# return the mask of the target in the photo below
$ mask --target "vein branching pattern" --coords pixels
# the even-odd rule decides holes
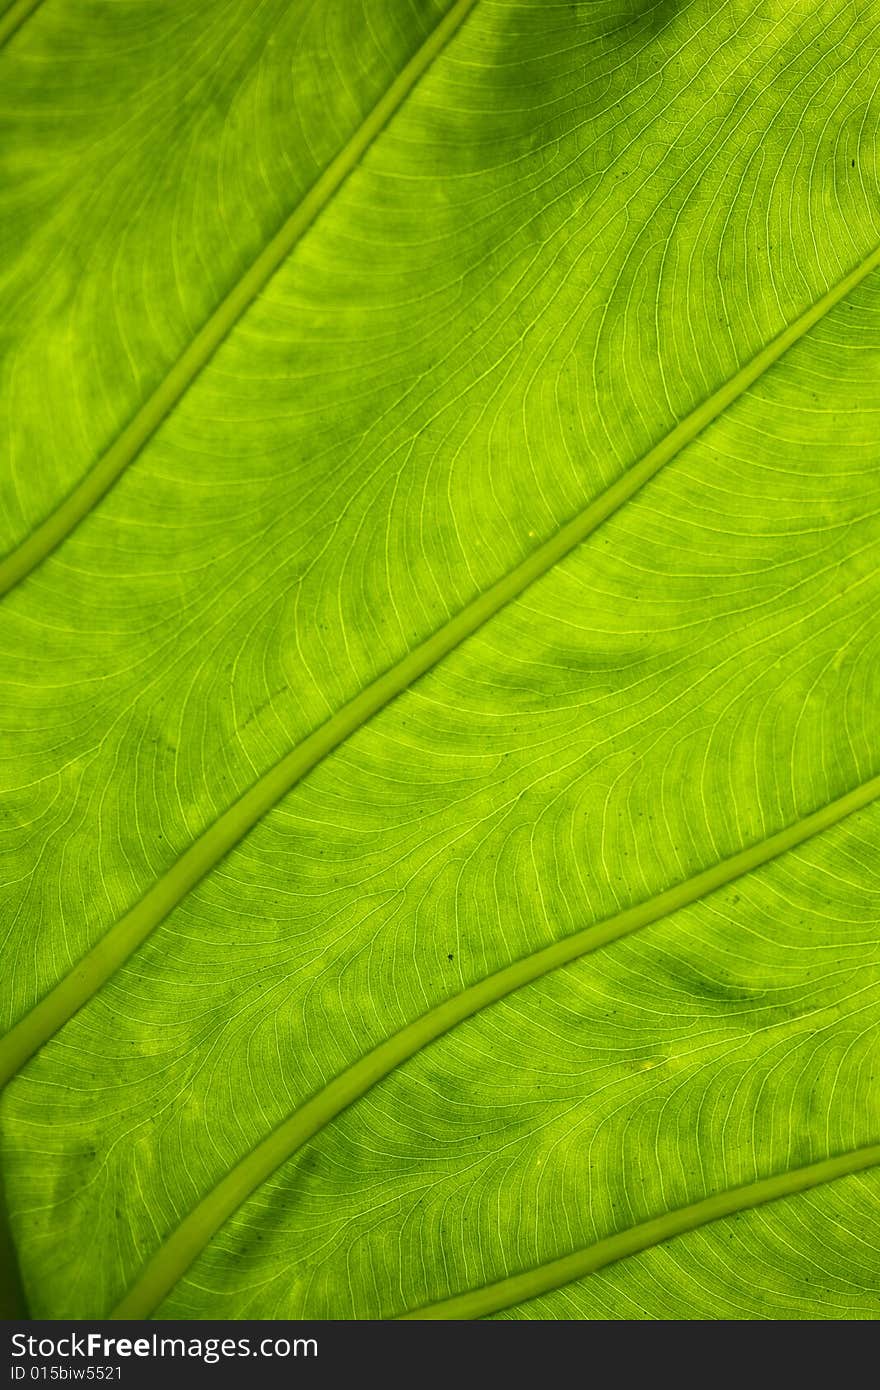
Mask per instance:
[[[305,195],[226,294],[106,452],[53,511],[0,562],[0,596],[22,580],[87,516],[144,446],[290,252],[336,192],[424,72],[473,7],[475,0],[458,0]],[[3,37],[3,23],[0,19],[0,42]],[[26,13],[35,6],[25,5]],[[9,24],[17,17],[11,13]]]
[[[353,1102],[415,1054],[476,1013],[559,968],[689,905],[793,848],[880,798],[879,776],[819,812],[681,884],[598,925],[561,940],[491,974],[453,996],[378,1045],[293,1113],[202,1200],[158,1251],[112,1316],[121,1318],[142,1318],[154,1311],[223,1223],[276,1169]],[[880,1163],[880,1146],[874,1145],[852,1162],[817,1168],[816,1182]],[[768,1190],[767,1199],[801,1189],[794,1176],[788,1189],[783,1178]],[[555,1284],[541,1284],[542,1275],[530,1284],[529,1298]],[[676,1214],[666,1231],[671,1234],[687,1228]],[[492,1312],[514,1301],[505,1294],[506,1302],[490,1299]],[[707,1207],[714,1217],[729,1210],[722,1204]],[[697,1215],[694,1226],[711,1217]]]
[[[561,1287],[619,1260],[706,1224],[865,1170],[880,1163],[880,1145],[873,1145],[728,1191],[621,1232],[590,1247],[502,1281],[402,1315],[404,1319],[435,1320],[474,1319],[493,1314]]]
[[[292,787],[375,714],[561,560],[619,508],[828,312],[880,264],[878,248],[698,408],[605,492],[506,575],[374,681],[285,756],[211,825],[52,991],[0,1040],[0,1086],[5,1085],[19,1067],[81,1007],[197,884]]]
[[[174,887],[165,907],[12,1062],[0,1114],[3,1181],[32,1316],[94,1318],[118,1305],[192,1212],[295,1114],[387,1040],[506,969],[649,902],[848,797],[877,778],[880,317],[876,6],[705,0],[576,4],[268,0],[219,6],[43,0],[0,49],[3,198],[0,548],[12,554],[99,464],[292,212],[317,187],[420,53],[430,58],[107,490],[0,604],[0,880],[7,1040],[161,883]],[[875,1146],[880,817],[868,802],[768,863],[483,1007],[405,1058],[250,1188],[158,1307],[168,1317],[395,1317],[498,1284],[710,1199]],[[504,1318],[876,1318],[880,1265],[878,1173],[867,1170],[706,1225],[502,1308]],[[185,884],[176,870],[253,787],[273,790]],[[275,771],[329,728],[341,735],[286,783]],[[567,546],[558,540],[600,500],[606,511]],[[382,696],[343,730],[337,721],[370,689]]]

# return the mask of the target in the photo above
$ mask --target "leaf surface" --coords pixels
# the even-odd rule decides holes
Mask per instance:
[[[25,1287],[35,1316],[95,1317],[118,1305],[229,1175],[369,1051],[516,962],[671,892],[645,924],[445,1026],[240,1196],[244,1203],[173,1270],[161,1317],[394,1317],[509,1278],[706,1199],[877,1145],[878,865],[877,753],[880,350],[877,13],[871,4],[617,3],[202,4],[45,0],[11,32],[0,59],[6,176],[2,280],[5,540],[12,554],[94,470],[320,180],[327,196],[103,494],[0,604],[3,888],[6,1044],[163,881],[181,887],[118,967],[87,978],[83,1004],[15,1070],[2,1100],[3,1176]],[[691,1230],[597,1272],[487,1310],[516,1318],[875,1318],[879,1283],[878,1169],[869,1167]],[[326,754],[284,785],[184,884],[183,858],[311,737]],[[839,805],[820,827],[703,891],[699,876]],[[565,554],[553,551],[568,524],[605,510]],[[375,709],[343,729],[340,712],[376,687]],[[538,556],[529,585],[486,603]],[[390,90],[394,107],[346,159]]]

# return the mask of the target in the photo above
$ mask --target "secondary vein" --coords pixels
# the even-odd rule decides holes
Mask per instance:
[[[143,448],[238,321],[360,161],[364,154],[474,7],[478,0],[457,0],[356,131],[232,289],[219,304],[159,384],[102,457],[49,516],[14,550],[0,562],[0,598],[32,572],[75,528],[108,491]],[[16,10],[22,11],[12,27],[16,27],[39,0],[22,0],[0,24],[0,42],[6,34],[5,24],[13,22]]]
[[[831,309],[880,264],[880,246],[677,425],[668,435],[589,505],[440,628],[372,682],[266,772],[206,830],[49,993],[0,1040],[0,1088],[61,1027],[85,1004],[183,899],[300,780],[363,725],[577,547],[691,442]]]
[[[43,0],[14,0],[13,4],[0,17],[0,48],[4,45],[7,41],[18,29],[27,17],[41,4]]]
[[[404,1314],[396,1320],[470,1320],[488,1316],[561,1287],[631,1255],[643,1251],[700,1226],[880,1165],[880,1143],[853,1150],[737,1188],[723,1190],[708,1198],[637,1225],[580,1250],[502,1280]]]
[[[880,797],[880,779],[878,775],[812,814],[644,902],[513,962],[452,996],[370,1050],[296,1110],[240,1161],[192,1210],[149,1260],[136,1282],[110,1316],[130,1319],[145,1318],[156,1308],[232,1213],[281,1165],[345,1109],[405,1061],[473,1015],[550,972],[657,921],[719,889],[809,839]]]

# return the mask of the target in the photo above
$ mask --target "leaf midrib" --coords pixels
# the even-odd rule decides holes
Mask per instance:
[[[273,766],[206,829],[142,897],[38,1004],[0,1040],[0,1088],[4,1087],[26,1061],[95,994],[182,900],[304,776],[381,710],[570,553],[630,499],[719,416],[869,274],[880,266],[880,245],[673,428],[661,441],[598,497],[434,633],[368,685]]]
[[[478,0],[456,0],[355,131],[233,287],[227,293],[107,451],[54,510],[13,550],[0,561],[0,598],[28,576],[57,547],[93,509],[143,449],[237,323],[343,184],[436,58],[464,22]],[[0,44],[14,31],[41,0],[22,0],[0,20]]]
[[[494,972],[453,995],[371,1049],[300,1106],[230,1170],[190,1212],[153,1255],[111,1317],[133,1319],[146,1317],[158,1306],[229,1217],[283,1164],[341,1113],[402,1064],[478,1012],[556,970],[687,907],[816,836],[880,797],[880,774],[808,816],[661,893],[598,924],[569,935]]]

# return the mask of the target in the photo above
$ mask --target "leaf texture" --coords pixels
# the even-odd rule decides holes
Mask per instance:
[[[496,971],[687,882],[866,786],[877,776],[880,305],[877,143],[880,16],[872,4],[622,3],[196,3],[45,0],[12,31],[0,56],[5,161],[2,278],[5,543],[12,554],[100,460],[408,66],[425,58],[407,92],[112,486],[0,606],[5,1026],[18,1026],[242,795],[338,712],[521,566],[671,436],[668,460],[590,534],[345,737],[267,811],[11,1080],[2,1099],[3,1177],[26,1290],[35,1316],[95,1317],[118,1305],[182,1222],[277,1127],[373,1047]],[[400,1064],[260,1183],[176,1279],[157,1311],[163,1317],[394,1317],[506,1279],[707,1197],[877,1144],[878,806],[862,805],[771,861],[482,1009]],[[496,1314],[524,1318],[876,1318],[880,1283],[878,1172],[867,1169],[689,1232]],[[698,413],[733,383],[722,410]]]

